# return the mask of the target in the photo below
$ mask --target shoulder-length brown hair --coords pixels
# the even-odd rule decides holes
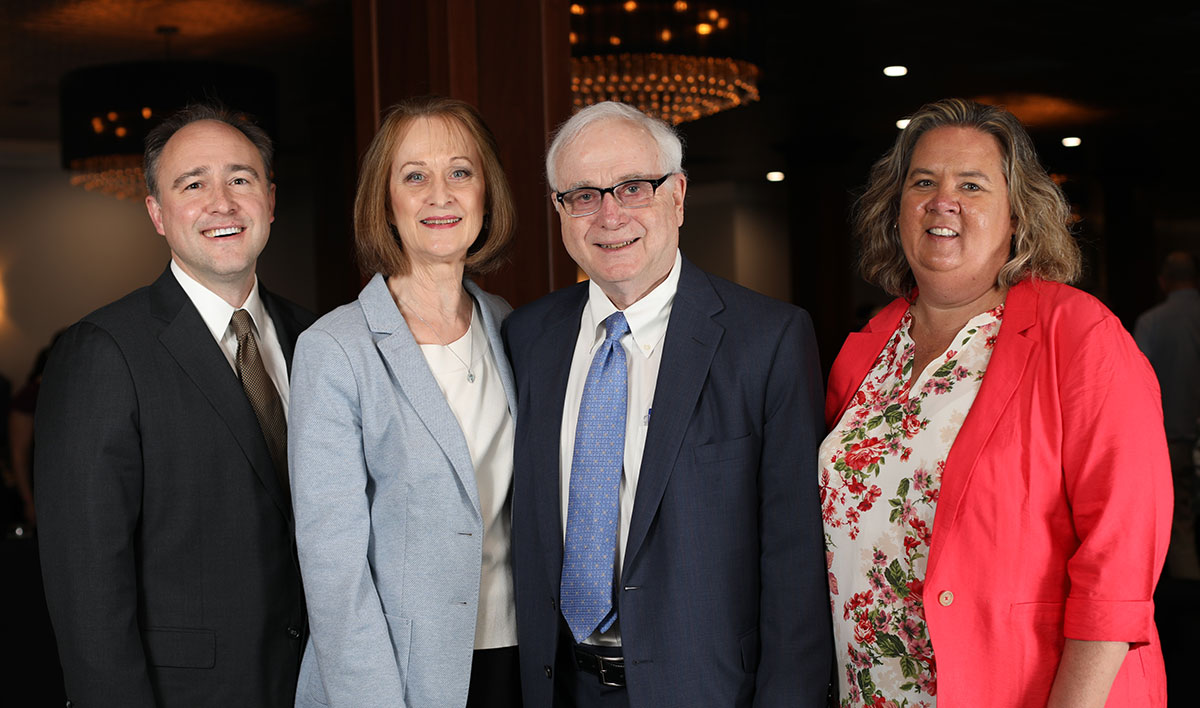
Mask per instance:
[[[448,97],[424,96],[404,100],[389,109],[363,158],[354,205],[355,246],[358,264],[364,275],[378,272],[387,276],[407,274],[411,265],[392,220],[392,206],[390,200],[390,174],[396,149],[414,120],[420,118],[443,118],[460,127],[474,142],[481,160],[482,175],[485,187],[485,222],[478,237],[468,250],[465,266],[466,274],[473,275],[493,271],[502,264],[516,229],[516,212],[508,182],[500,163],[496,141],[477,110],[466,102]]]
[[[1081,252],[1070,232],[1070,207],[1065,197],[1040,164],[1031,139],[1017,118],[1004,109],[954,97],[925,105],[911,119],[890,150],[871,168],[867,188],[854,206],[853,229],[861,244],[859,267],[863,278],[895,296],[909,296],[916,282],[903,251],[897,225],[900,199],[916,144],[924,134],[941,126],[970,127],[994,137],[999,144],[1009,195],[1010,208],[1016,224],[1010,258],[997,275],[997,285],[1007,288],[1027,277],[1069,283],[1078,279],[1082,266]]]

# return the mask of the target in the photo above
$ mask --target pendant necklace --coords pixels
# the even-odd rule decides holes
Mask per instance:
[[[453,355],[464,367],[467,371],[467,382],[474,383],[476,377],[470,364],[465,361],[455,352],[441,335],[439,331],[435,328],[413,308],[409,307],[410,312],[415,316],[432,331],[441,343],[443,347]],[[473,336],[471,336],[471,329],[468,325],[467,335],[469,342],[469,359],[473,360]],[[395,299],[403,308],[407,305],[396,295]]]

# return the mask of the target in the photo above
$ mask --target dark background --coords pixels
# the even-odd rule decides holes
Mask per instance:
[[[888,2],[787,3],[744,0],[731,10],[732,30],[706,48],[755,62],[760,68],[760,101],[682,126],[690,181],[688,213],[682,236],[684,253],[720,272],[725,235],[705,223],[713,212],[752,210],[772,251],[756,255],[779,271],[772,293],[812,312],[826,368],[849,330],[861,325],[860,311],[887,298],[857,279],[846,217],[870,165],[895,140],[897,120],[938,97],[963,96],[1006,104],[1027,123],[1048,171],[1060,176],[1075,211],[1087,269],[1081,286],[1104,301],[1127,324],[1160,299],[1154,278],[1163,255],[1176,248],[1200,252],[1200,202],[1195,185],[1200,142],[1195,126],[1200,94],[1200,11],[1181,4],[1137,3],[1109,12],[1090,2],[902,5]],[[273,75],[279,212],[259,273],[275,290],[321,312],[354,298],[362,282],[351,260],[350,212],[358,161],[383,107],[406,94],[445,92],[474,102],[497,133],[523,224],[511,266],[485,283],[518,305],[576,278],[561,246],[540,170],[546,131],[569,115],[570,13],[556,0],[243,0],[5,0],[0,6],[0,213],[0,371],[19,386],[51,333],[158,275],[167,253],[138,204],[63,186],[70,175],[55,164],[60,133],[59,82],[71,69],[125,61],[204,60],[244,65]],[[4,686],[20,705],[58,705],[54,649],[44,621],[32,541],[14,539],[3,543],[0,632]],[[1180,685],[1195,664],[1196,588],[1165,583],[1160,592],[1160,621],[1172,684]],[[755,287],[753,268],[722,271]],[[882,67],[906,64],[908,77],[886,78]],[[763,180],[767,170],[783,170],[788,178],[775,185]],[[641,2],[643,18],[666,11],[654,2]],[[1068,134],[1083,139],[1078,149],[1060,145]],[[166,39],[154,30],[164,24],[180,30]]]

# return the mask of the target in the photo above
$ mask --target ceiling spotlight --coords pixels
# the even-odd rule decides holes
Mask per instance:
[[[1080,137],[1064,137],[1061,142],[1064,147],[1076,147],[1080,146],[1082,142]]]
[[[896,127],[901,130],[906,129],[910,122],[910,119],[904,118],[905,119],[900,119],[895,122]]]
[[[900,65],[891,65],[893,66],[888,66],[883,69],[884,74],[889,77],[898,77],[905,76],[908,72],[907,67]]]
[[[780,182],[784,180],[786,175],[781,171],[771,171],[766,174],[767,181],[772,182]]]

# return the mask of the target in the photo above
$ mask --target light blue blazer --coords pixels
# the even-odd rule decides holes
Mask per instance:
[[[300,672],[295,706],[397,707],[464,706],[468,695],[480,581],[483,529],[474,471],[465,438],[427,363],[390,294],[383,276],[376,274],[356,300],[325,315],[299,337],[293,361],[289,421],[289,457],[298,549],[311,629]],[[463,283],[477,303],[511,411],[516,413],[515,388],[500,336],[500,325],[511,309],[503,299],[483,292],[471,281]]]

